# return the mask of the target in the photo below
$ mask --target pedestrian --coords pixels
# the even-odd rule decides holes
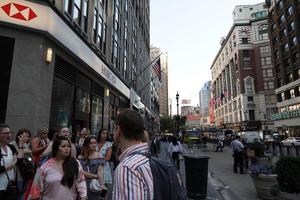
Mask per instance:
[[[77,153],[75,144],[71,141],[72,134],[68,127],[65,127],[61,128],[58,134],[59,136],[63,136],[68,138],[70,140],[71,144],[71,156],[74,158],[76,158]]]
[[[57,129],[51,128],[48,133],[49,144],[48,145],[46,149],[45,149],[41,155],[41,160],[40,158],[39,166],[40,166],[52,157],[52,148],[53,142],[56,137],[58,133]]]
[[[223,152],[223,150],[224,144],[222,140],[218,140],[216,148],[216,152],[218,152],[220,148],[221,152]]]
[[[17,155],[17,151],[13,145],[9,144],[10,138],[11,140],[11,135],[12,133],[8,125],[2,124],[0,124],[0,199],[3,200],[13,200],[17,199],[16,171]]]
[[[123,109],[117,116],[115,122],[116,126],[114,130],[114,140],[116,144],[121,150],[121,154],[119,158],[120,162],[115,171],[113,191],[113,200],[152,200],[154,196],[153,179],[149,161],[149,157],[139,154],[148,152],[148,144],[142,142],[144,134],[144,124],[143,119],[139,113],[135,111],[128,109]]]
[[[18,153],[19,154],[22,149],[23,156],[21,157],[25,157],[30,162],[32,162],[32,152],[30,148],[30,141],[31,133],[28,129],[22,128],[17,132],[15,141],[11,142],[10,144],[14,145]],[[24,194],[26,190],[26,185],[28,181],[27,181],[24,176],[24,179],[22,173],[19,168],[18,166],[16,169],[16,173],[17,185],[18,195],[17,200],[23,200],[24,198]],[[20,137],[22,136],[24,138],[24,142],[23,140],[21,144]]]
[[[243,138],[242,137],[241,141],[244,146],[243,151],[243,157],[244,165],[247,172],[248,170],[249,163],[248,150],[248,146],[245,139]]]
[[[33,157],[33,161],[36,167],[37,168],[39,164],[41,156],[41,155],[47,147],[49,143],[48,134],[48,128],[44,127],[39,129],[38,128],[37,134],[38,135],[34,137],[31,142],[31,145]]]
[[[156,157],[158,157],[160,153],[160,141],[159,136],[157,133],[154,138],[151,140],[150,149],[151,154],[155,156]]]
[[[109,163],[112,153],[112,143],[108,140],[110,140],[108,131],[105,129],[103,129],[99,131],[99,132],[97,140],[98,143],[97,150],[99,154],[100,159],[103,159],[104,163],[103,170],[104,183],[106,187],[112,189],[112,180],[111,169]],[[107,195],[106,198],[108,197]]]
[[[71,156],[71,144],[69,139],[62,136],[58,136],[54,141],[52,147],[52,158],[45,162],[37,171],[32,185],[30,194],[27,200],[34,200],[38,199],[49,200],[57,200],[61,199],[68,200],[74,200],[78,199],[83,200],[87,199],[87,193],[86,184],[82,168],[80,164],[76,159]]]
[[[234,165],[233,170],[234,168],[234,173],[238,173],[237,167],[239,166],[240,172],[240,174],[244,174],[244,163],[243,158],[244,146],[241,142],[240,140],[240,136],[236,136],[234,140],[232,141],[230,145],[233,151]]]
[[[35,169],[36,172],[36,169],[40,166],[41,156],[42,154],[48,146],[49,144],[48,131],[49,133],[48,128],[44,127],[38,129],[37,134],[31,141],[32,154],[33,156],[32,158]],[[26,190],[24,194],[24,199],[27,199],[31,190],[31,188],[33,180],[31,179],[27,181],[26,186]]]
[[[77,140],[75,145],[76,147],[77,154],[80,154],[85,138],[90,135],[88,129],[86,128],[84,128],[80,131],[78,140]]]
[[[105,185],[104,184],[104,176],[103,178],[104,173],[104,169],[103,164],[104,166],[105,161],[102,157],[101,159],[97,150],[97,141],[95,137],[94,136],[90,136],[86,138],[85,138],[81,153],[78,158],[82,166],[84,171],[84,175],[86,179],[87,187],[87,196],[89,200],[96,200],[100,198],[105,196],[107,189]],[[99,186],[96,191],[93,187],[93,185],[95,181],[97,182]]]
[[[168,148],[168,151],[171,155],[175,165],[176,165],[177,169],[180,169],[180,164],[179,155],[182,154],[182,146],[180,142],[180,140],[179,142],[175,136],[173,136]]]

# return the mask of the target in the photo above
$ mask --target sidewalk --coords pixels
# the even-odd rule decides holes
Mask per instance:
[[[239,198],[231,191],[230,187],[229,187],[216,177],[215,176],[212,171],[208,171],[207,190],[207,195],[206,200],[239,200]],[[194,154],[201,155],[201,152],[196,149],[188,149],[186,144],[184,144],[183,147],[183,154],[187,155],[188,154]],[[185,177],[186,179],[185,172],[186,174],[185,170],[184,161],[183,159],[182,162],[180,164],[180,173],[181,173],[184,184],[186,184],[186,182]]]

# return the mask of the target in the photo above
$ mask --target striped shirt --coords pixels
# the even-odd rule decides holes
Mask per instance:
[[[143,155],[137,154],[132,153],[139,152],[148,152],[148,143],[142,143],[140,144],[134,145],[126,149],[120,156],[120,162],[115,171],[114,183],[113,194],[113,200],[152,200],[154,192],[153,183],[153,179],[150,166],[149,159]]]

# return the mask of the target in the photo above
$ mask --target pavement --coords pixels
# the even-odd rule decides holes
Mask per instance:
[[[223,152],[215,152],[212,144],[207,144],[207,147],[198,149],[196,145],[192,148],[188,148],[184,143],[183,148],[183,155],[190,155],[209,156],[210,158],[208,162],[208,172],[207,189],[207,193],[206,200],[259,200],[256,196],[256,192],[254,187],[250,176],[246,174],[235,174],[233,171],[233,161],[231,149],[227,147],[225,147]],[[161,146],[162,148],[160,157],[167,160],[171,160],[170,156],[167,151],[167,143],[162,142]],[[183,182],[186,183],[185,177],[186,171],[185,173],[184,158],[180,163],[180,173],[182,177]]]

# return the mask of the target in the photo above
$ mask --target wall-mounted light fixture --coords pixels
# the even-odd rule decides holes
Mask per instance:
[[[52,59],[52,53],[53,55],[52,48],[47,48],[46,55],[46,61],[47,63],[51,63]]]
[[[110,90],[109,89],[105,89],[105,96],[108,97],[109,97],[110,93]]]

